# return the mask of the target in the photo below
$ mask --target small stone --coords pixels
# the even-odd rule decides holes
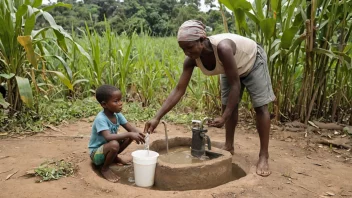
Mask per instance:
[[[333,196],[336,195],[332,192],[326,192],[327,196]]]
[[[61,189],[65,190],[68,188],[64,187]]]
[[[329,184],[326,186],[331,187],[332,187],[332,184]]]

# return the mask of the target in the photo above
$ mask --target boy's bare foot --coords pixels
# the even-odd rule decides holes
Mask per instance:
[[[118,164],[127,165],[131,165],[132,157],[133,156],[124,156],[122,157],[118,156],[116,157],[116,161]]]
[[[220,149],[228,151],[232,154],[230,155],[234,155],[234,147],[230,147],[225,145]]]
[[[261,176],[266,177],[270,175],[271,173],[271,171],[269,169],[268,160],[268,156],[262,155],[261,156],[260,154],[259,159],[257,163],[257,166],[256,173]]]
[[[101,172],[104,178],[111,182],[115,183],[119,181],[120,177],[118,176],[114,173],[112,172],[114,171],[110,171],[112,170],[108,168],[108,169],[105,170],[101,169]]]

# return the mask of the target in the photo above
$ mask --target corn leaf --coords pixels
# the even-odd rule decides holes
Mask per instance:
[[[227,8],[233,11],[236,9],[238,9],[247,10],[247,11],[252,9],[252,6],[248,1],[244,0],[235,0],[237,1],[231,0],[219,0],[220,2],[220,3],[224,4]],[[256,8],[259,9],[261,8]]]
[[[255,15],[248,11],[245,11],[246,15],[258,25],[259,25],[260,21]]]
[[[37,15],[33,14],[28,18],[27,18],[25,22],[24,35],[31,35],[31,33],[34,28],[36,20],[36,16]]]
[[[271,63],[281,52],[281,50],[276,51],[272,56],[271,54],[270,58]]]
[[[22,20],[22,15],[23,17],[24,13],[25,15],[28,9],[28,6],[26,5],[21,5],[16,13],[16,26],[19,26],[23,24],[21,24]]]
[[[26,52],[26,56],[29,62],[37,69],[37,62],[33,46],[32,42],[31,37],[27,35],[28,36],[18,36],[17,39],[19,43],[23,46]]]
[[[34,104],[32,91],[29,80],[27,78],[23,78],[18,76],[16,76],[16,80],[18,88],[20,95],[21,100],[29,107],[33,107],[33,102]]]
[[[288,29],[286,29],[283,33],[282,37],[281,38],[281,47],[284,49],[288,49],[290,48],[293,41],[293,37],[294,38],[296,34],[299,29],[300,28],[293,26],[295,27],[292,27]]]
[[[14,77],[16,75],[13,73],[9,73],[11,74],[0,74],[0,76],[8,80]]]
[[[271,5],[271,8],[275,14],[277,11],[279,0],[271,0],[270,7]]]
[[[39,8],[42,4],[42,0],[34,0],[34,3],[33,1],[32,7]]]
[[[75,86],[77,84],[79,84],[83,82],[89,82],[89,80],[87,79],[81,79],[74,81],[72,85]]]
[[[273,35],[275,30],[275,23],[277,21],[273,18],[269,18],[262,20],[260,23],[261,30],[265,33],[264,34],[265,38],[269,40]]]
[[[306,38],[306,36],[307,35],[303,34],[301,35],[297,38],[295,40],[289,50],[288,53],[290,53],[294,51]]]
[[[332,51],[320,48],[317,48],[313,49],[313,51],[319,54],[322,54],[328,56],[330,58],[338,58],[337,55],[335,55]]]
[[[68,66],[66,62],[62,57],[55,55],[54,56],[50,56],[48,57],[53,57],[60,61],[62,65],[63,65],[66,72],[70,80],[72,80],[72,71],[69,66]]]
[[[73,91],[73,86],[68,78],[62,73],[58,71],[45,71],[51,73],[52,73],[57,75],[61,81],[66,87],[72,91]]]
[[[1,106],[6,109],[8,108],[10,104],[6,102],[1,93],[0,96],[0,106]]]
[[[260,20],[263,20],[265,18],[264,15],[262,7],[262,1],[260,0],[255,0],[255,2],[257,14]]]

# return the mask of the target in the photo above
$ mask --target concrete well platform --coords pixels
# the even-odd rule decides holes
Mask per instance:
[[[156,166],[155,177],[155,188],[161,190],[177,190],[181,191],[188,190],[203,189],[215,187],[227,183],[233,179],[232,172],[233,171],[232,156],[229,152],[213,147],[207,155],[216,155],[217,157],[200,163],[186,164],[172,164],[158,159],[158,162]],[[169,138],[169,149],[174,147],[191,146],[191,138],[184,137]],[[164,139],[154,141],[150,146],[150,150],[160,152],[166,149],[166,143]]]

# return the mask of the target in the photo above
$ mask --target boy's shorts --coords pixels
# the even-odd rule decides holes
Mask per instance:
[[[104,145],[101,145],[99,148],[91,153],[90,157],[93,163],[98,166],[104,164],[105,158],[105,154],[104,156],[103,149]]]
[[[91,153],[90,157],[94,164],[98,166],[104,164],[105,160],[105,156],[103,150],[104,152],[103,147],[104,149],[104,144],[99,147],[99,148],[95,150]],[[118,141],[121,146],[125,141],[126,140],[124,140],[120,140]]]
[[[275,96],[273,92],[271,81],[267,64],[267,56],[265,52],[261,46],[257,44],[257,53],[255,62],[251,70],[247,76],[240,78],[241,83],[241,87],[239,103],[243,94],[244,88],[246,88],[251,97],[252,103],[254,108],[263,106],[275,100]],[[220,75],[221,81],[221,99],[223,105],[227,105],[228,96],[230,91],[230,86],[228,83],[226,75],[222,74]]]

